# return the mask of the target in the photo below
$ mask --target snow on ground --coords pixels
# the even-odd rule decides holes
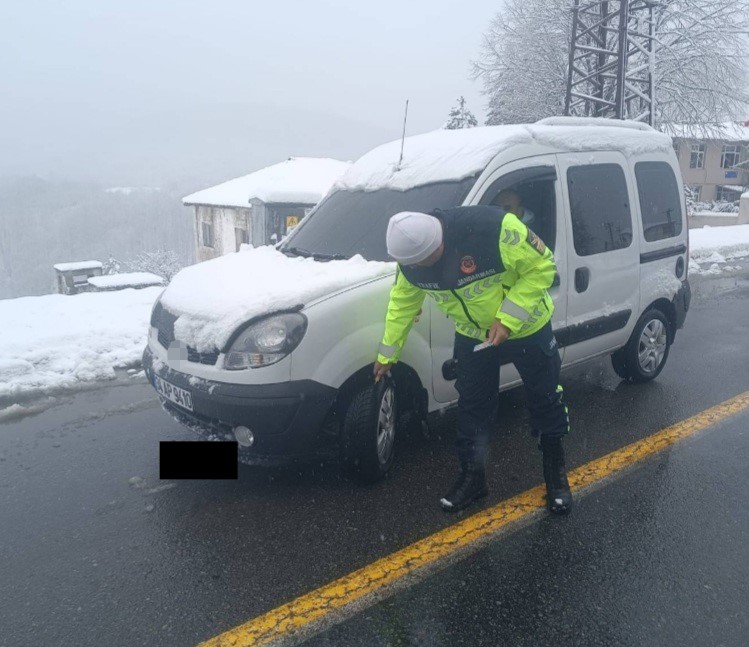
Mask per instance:
[[[257,315],[287,309],[300,304],[307,304],[320,297],[367,280],[394,273],[395,263],[369,262],[358,255],[348,260],[318,262],[310,258],[289,257],[269,245],[223,256],[185,268],[176,275],[162,296],[161,303],[168,310],[178,316],[175,326],[175,337],[202,352],[208,352],[225,344],[233,332],[242,324]],[[267,280],[250,281],[250,277],[267,277]]]
[[[152,287],[139,290],[129,289],[114,292],[86,293],[73,296],[56,295],[0,300],[0,321],[4,321],[3,334],[0,338],[0,398],[7,398],[30,392],[49,392],[59,389],[74,388],[88,382],[115,378],[114,368],[138,364],[145,345],[151,308],[163,288]]]
[[[732,264],[732,261],[749,257],[749,225],[733,225],[720,227],[706,227],[690,230],[690,262],[689,269],[690,275],[714,275],[741,269],[741,266]]]

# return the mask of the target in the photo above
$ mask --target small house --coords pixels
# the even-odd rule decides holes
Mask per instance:
[[[56,272],[56,285],[58,293],[68,295],[72,295],[91,290],[91,286],[87,281],[92,277],[101,276],[103,271],[103,266],[101,262],[92,260],[90,261],[85,261],[62,263],[55,264],[53,267]]]
[[[334,183],[349,167],[350,163],[327,158],[292,157],[285,161],[184,197],[183,204],[194,208],[194,231],[197,261],[202,261],[239,250],[242,243],[257,246],[277,243],[320,201]]]

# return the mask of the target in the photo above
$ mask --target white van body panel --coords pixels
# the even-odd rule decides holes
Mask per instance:
[[[372,364],[376,356],[384,330],[384,320],[389,298],[390,289],[394,280],[394,273],[354,287],[317,301],[302,311],[308,318],[308,328],[304,338],[291,355],[292,361],[291,380],[310,379],[337,389],[357,371]],[[429,342],[429,315],[425,305],[425,311],[414,326],[400,360],[413,367],[419,374],[422,380],[429,380],[431,372]]]
[[[668,164],[674,175],[681,200],[681,211],[680,218],[682,225],[681,232],[677,236],[654,241],[646,241],[639,198],[633,206],[633,211],[636,211],[639,223],[640,254],[645,256],[663,250],[667,250],[682,246],[685,250],[678,255],[674,255],[656,260],[648,261],[641,260],[640,287],[640,301],[639,310],[642,314],[651,304],[660,299],[672,300],[681,286],[681,278],[686,277],[688,258],[688,228],[685,217],[686,209],[684,188],[681,174],[675,154],[657,153],[638,155],[629,158],[633,183],[636,187],[636,163],[641,162],[662,162]],[[676,266],[678,258],[682,259],[684,269],[681,277],[677,277]]]
[[[567,153],[558,155],[565,208],[567,212],[568,263],[567,326],[572,329],[606,317],[629,311],[629,316],[624,327],[567,346],[565,355],[566,363],[575,363],[585,358],[615,350],[626,343],[639,316],[640,297],[639,292],[640,274],[639,251],[639,238],[635,231],[639,226],[636,212],[631,208],[637,199],[629,168],[628,160],[622,153],[611,151]],[[626,182],[633,231],[631,243],[627,247],[590,255],[581,255],[576,251],[567,177],[569,168],[598,164],[615,164],[621,168]],[[576,272],[587,272],[589,277],[588,287],[580,292],[576,287]],[[601,210],[606,210],[607,199],[605,195],[600,195]]]

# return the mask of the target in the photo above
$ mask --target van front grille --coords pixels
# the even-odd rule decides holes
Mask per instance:
[[[159,343],[163,348],[168,349],[172,342],[175,340],[174,327],[177,317],[165,308],[158,302],[153,310],[151,318],[151,326],[157,329],[157,338]],[[195,363],[200,363],[206,365],[215,365],[218,359],[219,351],[215,350],[208,352],[199,352],[192,347],[188,346],[188,361]]]

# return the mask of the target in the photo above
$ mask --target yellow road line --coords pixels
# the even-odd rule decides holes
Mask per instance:
[[[238,647],[264,645],[290,637],[336,610],[340,610],[391,584],[496,533],[510,524],[537,511],[545,505],[545,487],[540,485],[495,505],[347,575],[202,643],[200,647]],[[706,410],[694,416],[572,470],[568,476],[574,491],[594,484],[613,474],[729,417],[749,408],[749,391]]]

